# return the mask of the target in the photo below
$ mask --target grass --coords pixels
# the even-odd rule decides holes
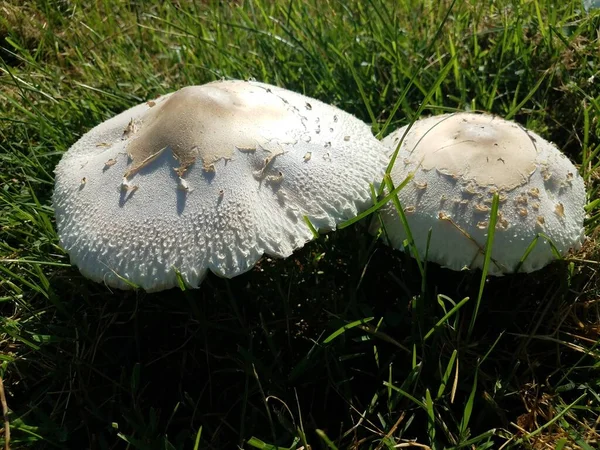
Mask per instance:
[[[241,448],[385,449],[398,448],[597,448],[600,416],[600,266],[598,262],[600,153],[600,13],[583,11],[579,1],[516,0],[435,2],[422,0],[177,2],[2,0],[0,6],[0,362],[11,432],[10,448],[136,449]],[[586,231],[591,238],[582,251],[533,274],[488,279],[479,272],[451,272],[389,249],[367,234],[368,218],[318,239],[284,261],[265,258],[251,272],[227,281],[210,275],[199,290],[173,290],[161,293],[113,292],[80,276],[58,244],[50,200],[54,168],[60,157],[86,130],[129,106],[189,84],[199,84],[220,78],[251,78],[275,84],[333,103],[370,123],[380,137],[424,114],[458,110],[483,110],[511,118],[554,141],[576,163],[587,184],[589,201]]]

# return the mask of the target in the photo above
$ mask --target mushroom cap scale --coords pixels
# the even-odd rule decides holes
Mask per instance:
[[[486,114],[458,113],[431,117],[416,121],[402,143],[391,174],[397,185],[413,172],[415,178],[397,194],[406,212],[408,223],[421,256],[425,255],[428,232],[432,230],[428,259],[455,270],[482,267],[493,194],[498,193],[500,202],[489,274],[496,275],[514,272],[529,245],[540,233],[536,246],[518,270],[528,272],[540,269],[556,257],[544,236],[548,236],[561,254],[580,247],[584,234],[583,224],[586,194],[583,181],[576,169],[558,149],[535,133],[527,130],[515,123]],[[393,204],[388,204],[380,210],[391,245],[401,248],[406,235]],[[382,141],[391,156],[405,132],[405,127],[392,133]]]
[[[65,154],[56,169],[56,184],[53,199],[61,244],[85,276],[118,288],[128,288],[125,278],[150,292],[177,286],[176,268],[190,287],[197,287],[209,269],[221,277],[232,277],[249,270],[264,253],[285,258],[313,237],[303,218],[307,217],[318,230],[334,229],[338,223],[354,216],[371,204],[369,183],[376,183],[381,179],[386,163],[384,148],[373,136],[368,126],[349,114],[313,99],[277,87],[255,82],[223,81],[183,89],[129,109],[90,130]]]

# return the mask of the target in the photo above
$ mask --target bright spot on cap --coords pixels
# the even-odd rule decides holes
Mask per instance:
[[[552,144],[516,123],[486,114],[458,113],[436,116],[416,121],[403,139],[407,126],[395,131],[382,141],[391,156],[400,143],[398,155],[391,173],[395,185],[402,183],[411,173],[415,176],[398,194],[419,254],[423,258],[426,252],[428,232],[432,230],[427,259],[452,269],[482,268],[484,248],[487,240],[492,201],[495,193],[499,195],[499,207],[489,274],[496,275],[518,271],[529,272],[540,269],[555,258],[549,239],[561,255],[580,247],[583,240],[586,194],[583,180],[571,162]],[[394,206],[390,201],[380,211],[390,244],[401,249],[407,236]],[[519,264],[527,249],[538,235],[537,243],[523,263]]]
[[[66,152],[56,169],[56,183],[53,199],[60,242],[84,276],[113,287],[128,288],[126,280],[151,292],[177,286],[177,270],[189,287],[197,287],[209,269],[218,275],[229,278],[249,270],[264,253],[285,258],[314,237],[303,216],[317,229],[330,230],[371,205],[370,184],[381,180],[386,165],[385,148],[373,136],[368,126],[348,113],[314,99],[267,84],[241,81],[221,81],[199,86],[191,86],[134,107],[93,128]]]

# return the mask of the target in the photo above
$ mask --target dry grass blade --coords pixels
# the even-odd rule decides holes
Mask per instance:
[[[4,450],[10,450],[10,443],[11,435],[10,430],[9,411],[5,393],[4,385],[3,380],[1,375],[0,378],[0,402],[2,406],[3,417],[4,423]]]

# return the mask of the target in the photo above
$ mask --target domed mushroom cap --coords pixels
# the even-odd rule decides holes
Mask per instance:
[[[529,246],[539,233],[547,236],[562,255],[581,246],[584,235],[583,223],[586,194],[583,180],[571,162],[553,145],[534,133],[513,122],[489,115],[469,113],[459,113],[436,116],[416,121],[402,142],[391,176],[397,186],[412,172],[415,176],[398,194],[420,257],[425,255],[428,232],[432,229],[428,259],[454,270],[469,268],[482,268],[494,193],[499,194],[499,206],[489,273],[495,275],[514,272]],[[390,201],[380,211],[391,246],[402,248],[406,233],[394,206]],[[556,258],[547,239],[541,237],[519,270],[525,272],[538,270]],[[405,127],[392,133],[382,141],[391,157],[405,132]]]
[[[118,288],[128,288],[125,279],[151,292],[177,286],[176,269],[189,286],[197,287],[208,269],[223,277],[232,277],[249,270],[264,253],[284,258],[313,238],[304,216],[318,229],[334,229],[338,223],[354,216],[371,204],[370,184],[380,181],[386,165],[385,148],[373,136],[368,126],[349,114],[311,98],[262,83],[238,81],[222,81],[183,89],[129,109],[92,129],[68,150],[56,168],[56,184],[53,199],[61,244],[85,276]]]

